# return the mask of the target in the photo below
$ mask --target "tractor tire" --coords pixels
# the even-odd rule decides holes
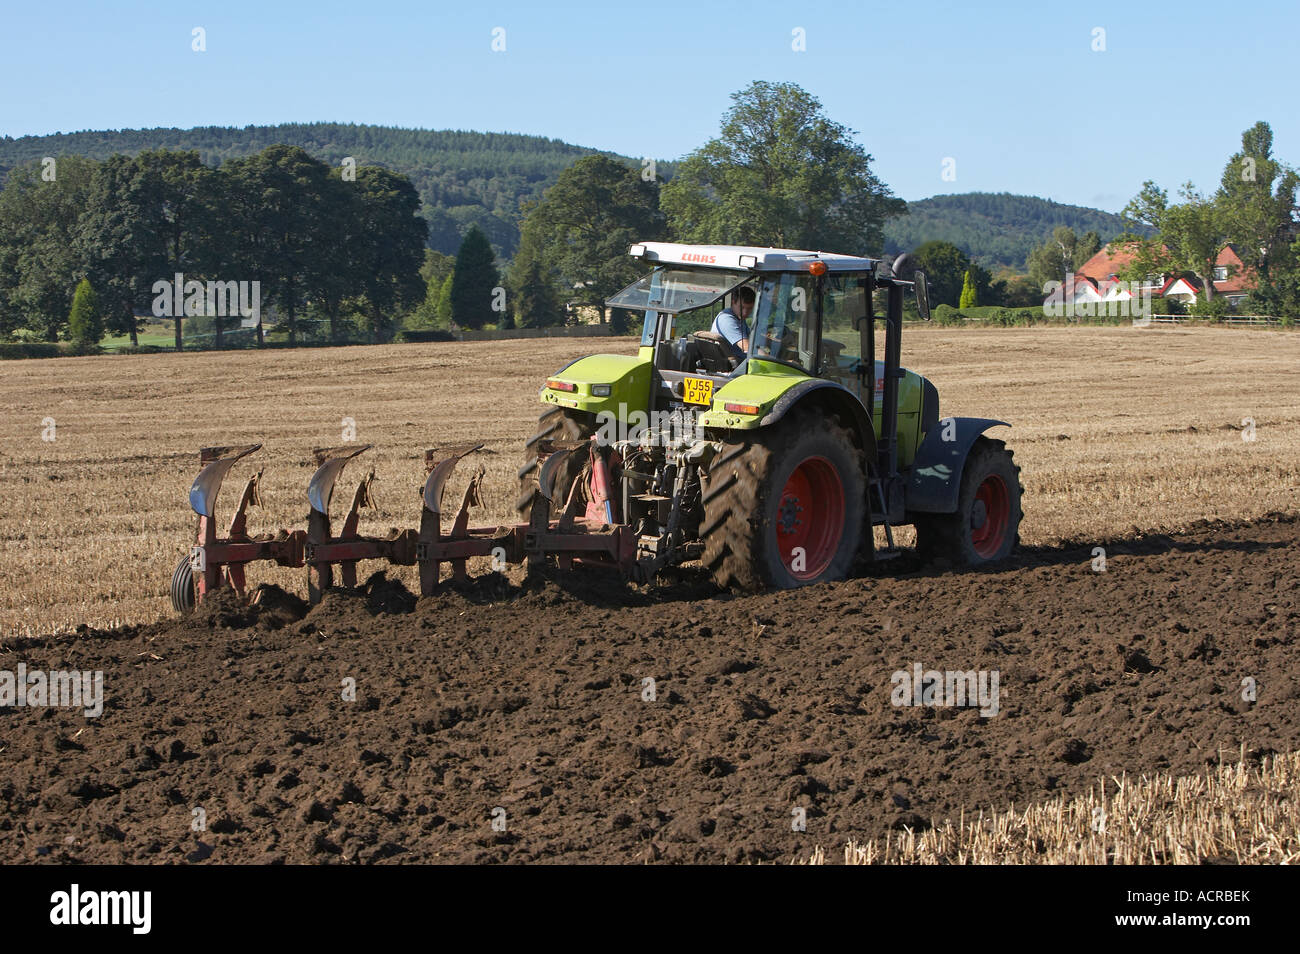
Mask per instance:
[[[174,571],[171,583],[170,595],[173,608],[178,614],[185,615],[194,611],[196,603],[195,585],[189,555],[182,556]]]
[[[701,560],[719,586],[750,590],[768,587],[787,589],[844,577],[852,565],[861,544],[865,516],[866,484],[862,454],[848,430],[829,417],[798,411],[747,441],[728,443],[710,465],[702,491],[703,518],[699,528],[704,547]]]
[[[537,431],[525,444],[524,459],[518,471],[519,487],[516,509],[522,521],[528,521],[531,515],[533,495],[538,471],[536,446],[542,439],[561,440],[587,440],[596,432],[594,415],[552,406],[544,409],[539,416]],[[585,462],[580,455],[571,455],[564,472],[557,476],[556,487],[563,488],[562,493],[567,494],[568,489],[581,472]]]
[[[957,566],[970,567],[992,563],[1006,559],[1019,543],[1019,526],[1022,518],[1020,470],[1003,441],[980,437],[972,447],[964,466],[957,511],[951,514],[917,514],[916,523],[918,555],[929,561],[946,560]]]

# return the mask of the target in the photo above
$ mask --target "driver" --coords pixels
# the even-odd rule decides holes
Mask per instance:
[[[755,293],[752,287],[744,286],[732,291],[730,306],[721,311],[714,320],[711,331],[723,337],[738,361],[747,358],[750,345],[750,331],[747,321],[751,314],[755,303]]]

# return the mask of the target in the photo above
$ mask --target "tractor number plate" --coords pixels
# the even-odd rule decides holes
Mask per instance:
[[[709,406],[712,402],[713,384],[712,380],[687,377],[683,383],[683,398],[685,403]]]

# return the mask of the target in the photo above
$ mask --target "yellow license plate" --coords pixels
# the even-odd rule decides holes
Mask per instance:
[[[709,406],[712,402],[713,382],[707,379],[691,378],[684,378],[684,385],[683,396],[685,403]]]

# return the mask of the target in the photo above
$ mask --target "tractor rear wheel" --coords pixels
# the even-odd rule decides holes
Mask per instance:
[[[747,441],[727,444],[710,465],[702,496],[703,516],[700,532],[704,545],[702,560],[720,586],[756,589],[765,586],[791,588],[843,577],[851,566],[861,542],[866,494],[862,455],[848,431],[832,418],[808,412],[797,412]]]
[[[196,605],[195,586],[189,554],[182,556],[174,571],[170,591],[171,601],[175,611],[183,615],[193,611]]]
[[[947,559],[959,566],[976,566],[1005,559],[1019,543],[1018,529],[1022,518],[1020,470],[1003,441],[980,437],[973,445],[964,465],[957,512],[950,514],[919,515],[916,521],[918,553],[926,559]]]
[[[518,471],[519,487],[516,509],[522,520],[527,521],[531,514],[533,496],[538,470],[536,445],[542,440],[587,440],[596,432],[594,415],[553,406],[544,409],[539,416],[537,431],[525,444],[524,459]],[[558,475],[555,484],[558,493],[566,495],[572,483],[582,471],[586,458],[581,454],[572,454],[565,467],[564,472]]]

